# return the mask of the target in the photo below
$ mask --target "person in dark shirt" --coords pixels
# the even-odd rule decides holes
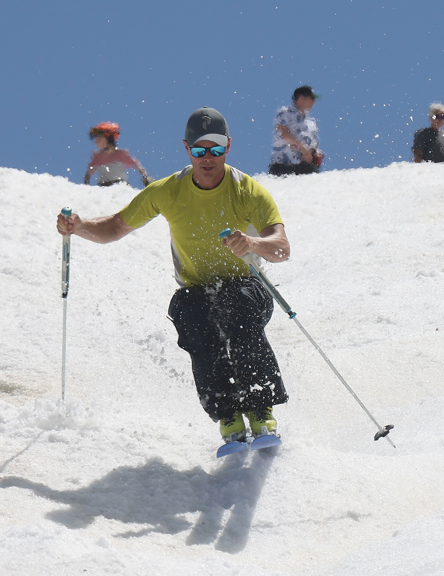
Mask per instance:
[[[441,103],[431,103],[428,114],[431,126],[427,128],[420,129],[415,132],[412,149],[414,156],[415,163],[428,162],[432,162],[437,163],[444,162],[444,133],[442,129],[444,122],[444,105]]]

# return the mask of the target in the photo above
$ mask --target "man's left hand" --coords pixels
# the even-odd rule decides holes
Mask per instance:
[[[223,245],[229,247],[237,257],[241,257],[251,252],[253,248],[253,242],[251,237],[240,231],[236,230],[229,236],[223,239]]]

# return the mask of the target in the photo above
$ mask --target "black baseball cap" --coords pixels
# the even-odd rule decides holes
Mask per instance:
[[[229,130],[227,122],[223,115],[216,110],[208,107],[203,107],[193,112],[189,118],[186,126],[185,137],[188,146],[192,146],[201,140],[208,140],[216,143],[217,145],[226,147],[228,144],[229,134]]]

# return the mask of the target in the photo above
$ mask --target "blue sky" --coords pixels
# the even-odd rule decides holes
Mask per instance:
[[[78,0],[74,2],[20,0],[2,2],[0,43],[2,120],[0,158],[3,166],[64,176],[80,184],[93,147],[87,135],[90,126],[107,119],[121,124],[120,146],[134,154],[154,177],[160,178],[182,168],[188,162],[181,141],[186,121],[192,111],[204,105],[218,108],[228,119],[233,142],[229,163],[251,174],[268,170],[273,119],[278,107],[289,104],[295,87],[308,83],[323,97],[312,108],[320,129],[321,146],[326,155],[324,170],[387,165],[395,161],[411,161],[410,147],[415,129],[428,125],[427,109],[430,102],[444,100],[442,19],[444,12],[442,0],[324,0],[301,2],[297,0],[207,2],[202,0],[151,2],[135,0]],[[130,181],[140,184],[136,175]]]

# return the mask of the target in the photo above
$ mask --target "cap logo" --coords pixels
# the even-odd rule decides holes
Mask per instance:
[[[204,116],[202,117],[203,123],[203,129],[206,130],[207,130],[209,125],[211,124],[212,120],[209,116]]]

